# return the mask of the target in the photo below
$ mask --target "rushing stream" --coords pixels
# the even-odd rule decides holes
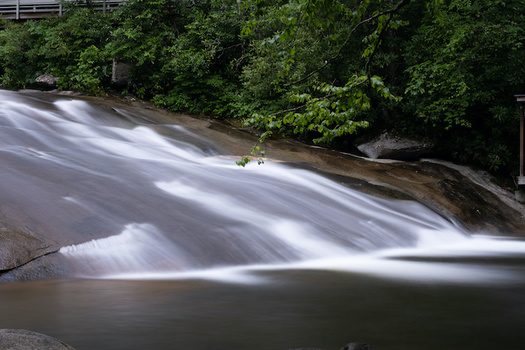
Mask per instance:
[[[525,342],[525,240],[502,237],[495,238],[466,232],[459,225],[416,202],[377,198],[346,187],[312,171],[272,162],[240,168],[214,144],[188,128],[178,125],[154,125],[137,113],[124,108],[99,106],[82,100],[34,92],[0,92],[0,206],[5,215],[25,223],[27,228],[59,243],[63,248],[52,256],[63,268],[63,279],[0,284],[0,328],[24,328],[56,337],[79,349],[284,349],[306,347],[337,349],[350,341],[369,342],[379,350],[520,349]]]

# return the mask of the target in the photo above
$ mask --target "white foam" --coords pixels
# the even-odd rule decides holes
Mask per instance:
[[[90,270],[98,275],[103,275],[117,273],[126,273],[132,271],[145,272],[182,269],[181,256],[174,244],[167,240],[154,226],[147,224],[128,224],[120,234],[104,238],[92,240],[84,243],[64,247],[60,249],[60,253],[85,264],[85,270]]]
[[[87,102],[79,100],[58,100],[54,102],[56,107],[63,111],[69,120],[80,123],[85,124],[91,124],[95,123],[95,119],[91,117],[93,109]]]
[[[447,249],[436,250],[415,248],[397,249],[387,249],[371,253],[322,258],[282,264],[263,264],[229,267],[213,268],[193,271],[158,273],[129,273],[108,275],[104,278],[116,279],[147,280],[200,279],[220,281],[227,283],[242,283],[246,284],[265,283],[270,282],[260,272],[287,270],[319,270],[351,273],[410,282],[425,283],[471,284],[480,285],[515,283],[524,279],[525,272],[512,267],[488,262],[484,264],[474,263],[406,260],[402,258],[411,257],[439,256],[444,257],[459,257],[470,256],[468,247],[473,247],[472,253],[487,256],[501,256],[507,253],[517,254],[525,259],[525,244],[511,247],[513,242],[502,242],[488,238],[481,239],[477,238],[473,240],[467,239],[463,242],[447,245]]]
[[[269,282],[266,278],[253,274],[254,266],[233,266],[229,267],[219,267],[207,269],[199,269],[180,272],[176,271],[170,272],[129,273],[117,274],[108,274],[102,277],[102,279],[129,280],[190,280],[194,279],[203,280],[208,280],[217,282],[237,284],[261,284]],[[270,266],[265,266],[267,270]],[[258,268],[262,269],[263,265]]]

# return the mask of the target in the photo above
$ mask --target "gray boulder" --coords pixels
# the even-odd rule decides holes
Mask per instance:
[[[133,67],[133,65],[129,63],[119,61],[115,59],[113,61],[112,71],[111,84],[115,86],[120,87],[127,85],[128,81],[130,80]]]
[[[75,350],[72,347],[52,337],[42,334],[30,331],[19,329],[0,329],[0,349],[4,350]]]
[[[59,80],[59,77],[54,76],[51,74],[44,74],[39,76],[35,79],[35,83],[39,84],[39,85],[47,87],[52,88],[56,87]]]
[[[381,134],[373,138],[367,142],[363,143],[357,145],[358,150],[369,158],[376,159],[380,158],[383,159],[408,160],[415,160],[433,153],[434,145],[428,142],[410,139],[402,136],[393,135],[385,131]]]

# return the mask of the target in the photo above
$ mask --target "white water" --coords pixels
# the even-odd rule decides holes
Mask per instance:
[[[425,258],[525,256],[525,243],[500,241],[487,238],[473,238],[452,222],[415,202],[379,199],[353,190],[312,172],[270,162],[260,166],[252,163],[245,168],[238,167],[233,158],[218,155],[198,136],[180,126],[163,126],[172,137],[163,136],[147,125],[136,125],[127,112],[94,107],[83,101],[63,98],[55,101],[33,100],[21,94],[1,92],[0,97],[0,158],[9,165],[3,176],[4,194],[16,206],[26,208],[42,232],[60,233],[63,240],[72,243],[60,250],[78,276],[126,279],[177,279],[191,276],[249,282],[257,280],[253,271],[280,269],[329,269],[419,280],[501,282],[512,278],[512,271],[490,270],[478,264],[438,261],[428,262]],[[179,139],[194,140],[194,145]]]
[[[421,232],[420,238],[414,247],[382,249],[365,253],[352,251],[305,235],[303,229],[285,226],[273,233],[293,249],[303,252],[304,258],[295,262],[211,267],[203,269],[188,269],[181,271],[177,263],[177,250],[152,228],[147,225],[134,225],[119,235],[60,249],[61,253],[85,261],[90,261],[91,266],[97,266],[98,277],[108,279],[155,280],[207,279],[235,283],[251,284],[270,282],[257,274],[262,271],[291,270],[325,270],[357,273],[392,279],[440,283],[438,282],[469,284],[511,284],[522,278],[523,272],[519,269],[506,266],[493,266],[494,259],[481,264],[475,260],[482,258],[525,258],[525,241],[503,240],[499,237],[472,237],[459,236],[454,232],[449,232],[447,243],[436,243],[436,232]],[[152,263],[160,260],[164,264]]]

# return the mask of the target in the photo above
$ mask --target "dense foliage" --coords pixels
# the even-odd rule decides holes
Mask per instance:
[[[511,164],[518,147],[514,141],[518,142],[517,108],[514,95],[525,91],[525,51],[523,45],[525,41],[525,3],[521,1],[464,1],[454,0],[430,5],[422,24],[407,46],[405,56],[410,80],[406,86],[407,96],[407,110],[425,121],[427,128],[432,127],[432,133],[445,142],[453,144],[456,158],[464,162],[474,160],[486,167],[494,169]]]
[[[5,22],[0,34],[0,85],[7,88],[30,87],[38,75],[50,73],[60,77],[59,88],[79,90],[100,95],[113,89],[110,82],[113,59],[133,64],[132,78],[124,90],[168,109],[220,117],[240,118],[263,131],[261,140],[276,133],[335,147],[348,147],[356,137],[366,132],[387,130],[433,141],[448,158],[508,173],[517,169],[518,109],[513,94],[525,93],[525,0],[429,0],[421,1],[399,0],[129,0],[119,11],[104,14],[87,9],[71,8],[60,18],[15,23]],[[251,152],[257,154],[258,145]]]

